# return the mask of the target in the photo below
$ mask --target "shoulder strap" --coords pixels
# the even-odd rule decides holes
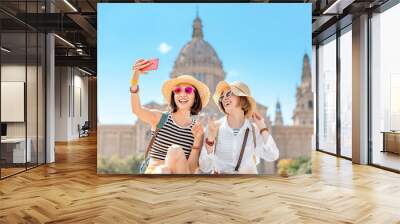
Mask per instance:
[[[216,152],[218,139],[218,131],[217,134],[215,138],[215,142],[214,151],[214,155]]]
[[[252,129],[252,133],[253,139],[254,148],[256,148],[256,137],[255,128],[253,124],[251,124]],[[217,143],[218,135],[218,131],[217,133],[217,137],[216,135],[215,142],[214,153],[214,155],[217,148]]]
[[[161,117],[159,123],[157,124],[155,132],[150,141],[148,146],[147,147],[144,155],[144,159],[147,159],[148,155],[157,135],[159,131],[163,126],[164,124],[167,120],[169,114],[168,112],[164,112]]]
[[[256,147],[256,137],[255,126],[252,122],[251,124],[252,128],[252,133],[254,146],[254,150]],[[257,159],[254,153],[253,156],[253,160],[256,165],[257,165]]]
[[[159,129],[163,127],[163,126],[167,120],[169,115],[169,112],[164,112],[161,117],[159,123],[157,124],[157,128]]]
[[[251,123],[252,131],[253,140],[254,148],[256,148],[256,137],[255,128],[253,123]]]
[[[246,145],[249,132],[249,128],[247,128],[245,134],[241,150],[240,154],[239,159],[235,168],[235,171],[238,171],[242,160],[245,148]]]
[[[218,138],[219,128],[217,130],[217,134],[215,138],[214,151],[214,155],[216,153],[217,147]],[[220,123],[219,126],[220,127],[221,127]]]

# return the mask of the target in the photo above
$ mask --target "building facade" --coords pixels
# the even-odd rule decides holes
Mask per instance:
[[[312,139],[314,131],[313,125],[314,123],[314,117],[313,108],[314,104],[313,102],[312,81],[309,56],[306,53],[303,58],[303,65],[301,83],[297,88],[296,99],[296,106],[293,112],[293,125],[285,125],[282,115],[282,109],[279,100],[276,105],[275,116],[275,121],[272,127],[271,133],[272,133],[280,152],[280,159],[285,158],[296,158],[301,156],[308,157],[310,156],[312,148]],[[266,168],[265,172],[268,173],[277,166]]]

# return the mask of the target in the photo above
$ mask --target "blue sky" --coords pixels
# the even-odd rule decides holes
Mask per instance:
[[[175,60],[183,46],[191,40],[193,19],[195,19],[197,6],[203,26],[204,39],[213,46],[222,62],[228,81],[240,80],[249,85],[256,100],[270,108],[268,113],[273,121],[275,113],[275,105],[278,98],[281,102],[284,120],[287,125],[293,123],[291,118],[295,104],[296,85],[300,84],[303,54],[307,53],[311,57],[311,4],[266,4],[262,3],[242,4],[155,4],[99,3],[98,8],[98,103],[99,124],[132,124],[137,120],[130,110],[130,96],[129,89],[133,62],[139,58],[160,58],[159,69],[140,77],[140,94],[142,105],[151,101],[162,103],[161,87],[164,81],[169,79]]]

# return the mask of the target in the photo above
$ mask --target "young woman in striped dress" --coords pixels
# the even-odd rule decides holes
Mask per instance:
[[[195,172],[198,167],[199,154],[202,147],[204,131],[199,121],[195,119],[203,107],[207,105],[210,96],[210,92],[207,86],[193,77],[186,75],[182,75],[166,81],[162,87],[162,93],[166,102],[169,104],[170,111],[164,112],[143,107],[140,102],[138,81],[141,74],[146,74],[141,70],[150,64],[149,60],[138,59],[133,68],[133,76],[131,82],[131,103],[132,111],[140,120],[151,125],[154,135],[154,131],[161,118],[163,113],[168,113],[167,118],[163,126],[159,130],[156,136],[149,153],[150,161],[145,173],[150,174],[191,174]]]

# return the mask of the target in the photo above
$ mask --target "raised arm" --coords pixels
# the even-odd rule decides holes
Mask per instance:
[[[255,149],[255,152],[257,156],[265,160],[266,161],[274,161],[278,159],[279,157],[279,150],[273,138],[269,132],[267,131],[263,131],[260,135],[258,127],[256,130],[256,139],[257,145]]]
[[[138,84],[140,75],[148,73],[140,70],[150,65],[150,61],[142,59],[138,59],[135,63],[133,67],[133,73],[131,81],[131,89],[130,87],[131,95],[131,107],[133,114],[135,114],[138,118],[144,122],[149,124],[154,128],[157,124],[161,117],[162,113],[161,111],[149,109],[142,106],[140,102],[139,91],[139,86]]]
[[[255,152],[257,156],[262,158],[267,161],[274,161],[278,159],[279,157],[279,149],[278,149],[274,140],[270,134],[268,129],[266,127],[264,120],[260,114],[256,112],[252,113],[252,117],[257,127],[255,132],[256,134],[256,145]]]

